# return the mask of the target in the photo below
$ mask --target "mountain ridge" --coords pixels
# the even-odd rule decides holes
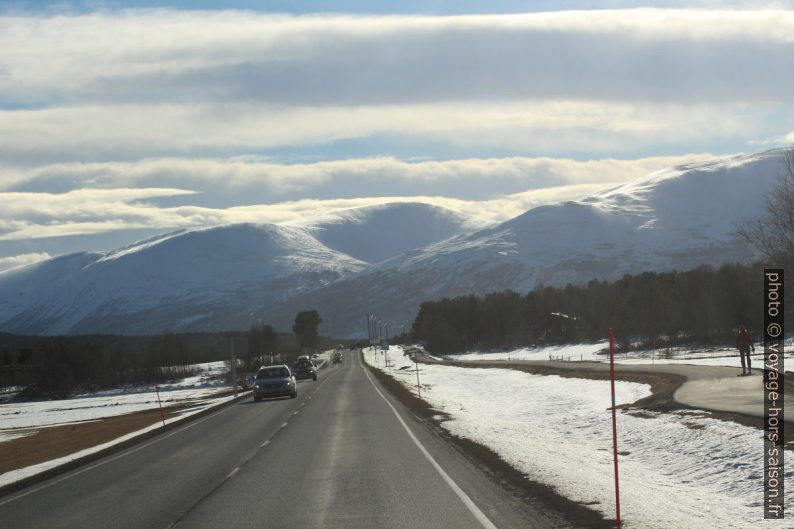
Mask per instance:
[[[103,254],[85,252],[63,256],[0,273],[0,331],[34,334],[75,333],[156,333],[165,330],[240,330],[260,320],[287,329],[297,310],[318,309],[324,318],[325,335],[362,336],[362,314],[373,311],[397,326],[410,324],[421,301],[469,293],[481,294],[507,289],[525,292],[541,284],[559,286],[595,279],[616,279],[627,273],[681,269],[755,259],[752,249],[735,233],[740,222],[761,212],[764,196],[778,178],[781,148],[668,168],[579,199],[540,206],[499,224],[486,224],[466,214],[427,204],[399,203],[350,209],[296,222],[280,224],[238,224],[164,233]]]

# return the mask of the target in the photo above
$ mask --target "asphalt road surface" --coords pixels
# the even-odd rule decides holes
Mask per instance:
[[[438,436],[417,421],[366,372],[359,355],[348,353],[343,364],[321,370],[318,381],[300,381],[298,398],[254,402],[248,399],[126,450],[0,499],[0,521],[7,528],[206,528],[338,528],[342,529],[413,528],[475,529],[494,527],[548,527],[553,526],[543,508],[530,509],[525,502],[516,500]]]

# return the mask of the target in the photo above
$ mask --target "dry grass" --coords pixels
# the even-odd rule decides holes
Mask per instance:
[[[161,417],[159,409],[155,409],[106,418],[101,420],[35,429],[20,430],[20,433],[30,433],[30,435],[9,440],[0,444],[0,474],[13,470],[59,458],[105,443],[127,434],[147,427],[160,421]],[[185,405],[164,408],[166,419],[174,416]]]

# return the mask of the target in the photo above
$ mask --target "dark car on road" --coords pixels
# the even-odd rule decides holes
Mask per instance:
[[[308,357],[301,357],[292,365],[292,371],[296,379],[310,379],[317,380],[317,374],[316,367]]]
[[[260,368],[257,372],[254,381],[254,401],[258,401],[264,398],[273,397],[289,396],[293,398],[297,397],[297,389],[296,380],[289,368],[285,365],[274,365]]]

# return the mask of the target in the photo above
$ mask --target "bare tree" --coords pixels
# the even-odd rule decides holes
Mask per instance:
[[[794,264],[794,146],[785,150],[782,162],[783,170],[777,183],[766,199],[765,209],[761,216],[748,222],[739,229],[739,234],[758,250],[763,256],[765,261],[772,266],[791,269]]]

